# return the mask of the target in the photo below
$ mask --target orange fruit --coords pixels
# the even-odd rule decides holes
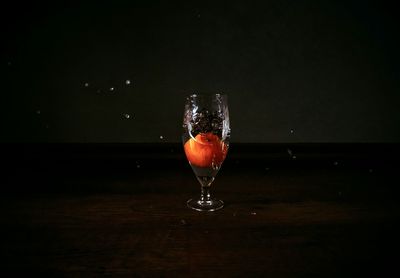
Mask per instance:
[[[184,145],[184,150],[187,158],[189,162],[193,165],[200,167],[205,167],[220,166],[224,160],[228,149],[226,144],[220,140],[218,136],[212,133],[200,133],[194,138],[190,138]]]

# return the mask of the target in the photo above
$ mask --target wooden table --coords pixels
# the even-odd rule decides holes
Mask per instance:
[[[170,148],[171,155],[163,154],[146,157],[135,154],[123,160],[117,155],[102,161],[99,155],[78,159],[81,154],[62,161],[54,156],[41,156],[37,166],[31,152],[29,161],[16,159],[8,169],[2,185],[0,246],[2,255],[1,268],[3,277],[38,274],[42,276],[90,277],[94,276],[175,277],[358,277],[365,274],[383,277],[389,273],[398,273],[399,227],[400,214],[397,161],[384,162],[371,157],[368,163],[336,157],[316,159],[274,159],[267,155],[253,159],[233,153],[218,175],[211,193],[225,201],[226,207],[220,211],[209,213],[197,212],[186,208],[186,200],[199,194],[199,186],[193,174],[177,149]]]

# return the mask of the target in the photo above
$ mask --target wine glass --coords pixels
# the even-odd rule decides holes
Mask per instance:
[[[217,94],[207,95],[191,94],[186,100],[184,111],[183,126],[183,136],[182,136],[185,154],[201,186],[201,194],[199,199],[190,199],[186,202],[188,207],[199,211],[215,211],[223,208],[224,204],[222,200],[211,198],[210,192],[210,188],[227,154],[229,146],[230,130],[228,104],[226,95]]]

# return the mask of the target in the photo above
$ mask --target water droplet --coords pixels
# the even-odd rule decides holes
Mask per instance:
[[[111,88],[108,90],[113,91],[116,89],[114,87],[109,87]]]
[[[291,149],[287,149],[288,154],[291,156],[293,155],[293,153]]]
[[[254,212],[251,212],[251,215],[256,215],[258,213]]]
[[[131,116],[127,113],[125,113],[123,114],[124,118],[129,119],[130,117]]]
[[[339,163],[336,161],[332,164],[334,164],[334,166],[338,166]]]
[[[37,110],[36,113],[36,114],[40,115],[41,114],[41,110]]]
[[[294,132],[293,128],[292,130],[291,128],[290,133],[293,134]]]
[[[136,167],[137,168],[139,169],[141,167],[140,164],[137,164]]]
[[[130,80],[126,80],[125,83],[126,85],[130,85],[131,83],[131,81]]]
[[[161,134],[159,137],[162,141],[164,138]]]
[[[293,159],[297,159],[297,156],[293,155],[292,158]]]
[[[84,83],[84,87],[89,87],[89,83]]]

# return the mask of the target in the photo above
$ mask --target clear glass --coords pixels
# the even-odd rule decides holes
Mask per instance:
[[[199,198],[191,199],[187,201],[187,206],[195,210],[202,211],[215,211],[223,208],[224,204],[222,200],[215,199],[211,197],[210,190],[212,184],[225,159],[229,147],[230,129],[228,103],[226,95],[218,94],[207,95],[203,94],[194,94],[187,97],[184,110],[183,127],[183,136],[182,136],[185,154],[201,186],[201,193]]]

